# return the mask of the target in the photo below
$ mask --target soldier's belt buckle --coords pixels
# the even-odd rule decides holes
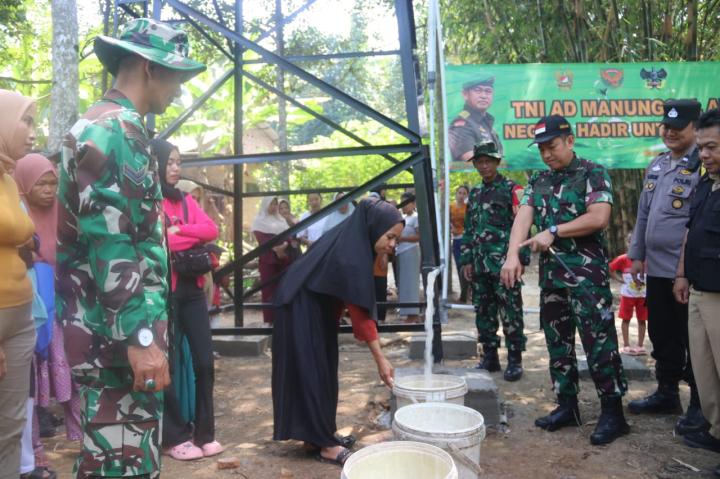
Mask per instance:
[[[675,199],[672,203],[672,207],[675,209],[679,209],[682,208],[683,204],[683,201],[679,199]]]

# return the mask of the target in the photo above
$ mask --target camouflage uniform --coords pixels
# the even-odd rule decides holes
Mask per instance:
[[[572,397],[578,393],[578,371],[574,349],[576,326],[580,331],[581,341],[585,350],[589,369],[599,396],[621,396],[628,389],[618,349],[614,321],[603,320],[592,299],[586,297],[559,263],[548,253],[543,253],[540,258],[541,313],[540,318],[545,334],[550,360],[550,372],[555,393]],[[567,223],[585,213],[589,204],[613,201],[611,182],[605,169],[587,160],[575,157],[566,169],[559,171],[548,170],[536,173],[530,181],[520,204],[535,208],[534,223],[540,232],[552,226]],[[601,231],[581,238],[556,238],[553,247],[603,308],[611,309],[612,297],[609,286],[609,275],[605,240]]]
[[[80,389],[84,443],[75,470],[79,478],[95,475],[110,477],[146,475],[157,477],[160,466],[159,443],[163,393],[133,392],[132,372],[127,357],[127,339],[140,327],[150,327],[155,331],[156,343],[166,351],[167,260],[161,218],[161,193],[155,160],[148,152],[149,139],[142,119],[130,101],[117,90],[110,90],[103,99],[92,107],[73,127],[65,138],[59,180],[59,208],[57,264],[57,314],[64,328],[68,359]]]
[[[511,230],[514,218],[513,205],[513,197],[522,188],[511,180],[499,174],[491,183],[482,182],[473,188],[469,196],[465,220],[465,227],[461,248],[461,266],[472,264],[474,273],[472,284],[473,301],[476,311],[476,325],[479,333],[478,340],[484,347],[499,348],[500,340],[497,331],[499,326],[498,315],[502,323],[506,346],[509,351],[525,351],[526,337],[523,332],[523,307],[520,281],[512,288],[507,288],[500,282],[500,271],[505,260]],[[529,255],[523,254],[524,264],[528,264]]]
[[[494,117],[490,114],[486,112],[480,112],[471,109],[466,106],[453,121],[448,131],[449,137],[449,143],[453,160],[456,161],[462,161],[461,157],[464,153],[473,151],[474,145],[486,142],[491,141],[497,146],[500,156],[502,156],[503,150],[498,133],[493,129],[494,121]]]

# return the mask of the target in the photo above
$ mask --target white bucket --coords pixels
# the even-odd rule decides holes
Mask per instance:
[[[464,405],[464,397],[467,393],[468,389],[465,379],[458,376],[439,374],[432,374],[427,382],[425,375],[413,375],[400,377],[396,378],[393,388],[393,392],[396,398],[397,410],[404,406],[420,402],[447,402],[462,405]]]
[[[439,448],[428,444],[406,441],[398,441],[375,444],[364,448],[352,454],[345,463],[341,475],[341,479],[458,479],[458,472],[452,459],[448,453]]]
[[[400,440],[407,440],[427,443],[441,448],[448,452],[453,458],[458,470],[459,479],[477,479],[479,475],[481,441],[485,438],[485,432],[484,418],[479,412],[464,406],[448,403],[424,403],[405,406],[397,410],[395,414],[392,428],[396,438]]]

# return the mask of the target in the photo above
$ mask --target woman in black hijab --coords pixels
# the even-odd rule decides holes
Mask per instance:
[[[375,323],[376,309],[373,276],[374,256],[393,251],[403,226],[402,216],[395,207],[384,201],[367,199],[361,202],[350,217],[325,234],[299,259],[288,268],[275,294],[275,317],[272,348],[273,356],[272,386],[274,413],[274,440],[303,440],[307,448],[316,448],[318,459],[342,465],[350,454],[335,434],[338,393],[338,321],[344,305],[349,309],[356,338],[366,341],[376,362],[381,379],[391,388],[394,370],[381,351]]]

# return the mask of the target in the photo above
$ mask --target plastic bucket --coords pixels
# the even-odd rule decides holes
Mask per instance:
[[[393,388],[393,393],[396,398],[397,410],[404,406],[421,402],[447,402],[460,405],[464,405],[464,397],[467,393],[468,389],[465,379],[458,376],[438,374],[432,374],[428,381],[424,375],[413,375],[396,378]]]
[[[458,470],[459,479],[477,479],[480,472],[481,441],[485,438],[485,428],[483,415],[471,408],[450,403],[423,403],[405,406],[396,411],[393,423],[393,429],[396,439],[427,443],[438,447],[448,452],[453,458]]]
[[[449,454],[438,447],[423,443],[403,441],[381,443],[366,447],[352,454],[345,463],[341,475],[341,479],[458,479],[458,473],[454,463]]]

